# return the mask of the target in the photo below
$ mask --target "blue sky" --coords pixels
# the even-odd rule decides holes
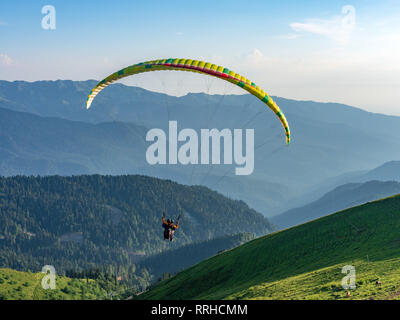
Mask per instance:
[[[400,2],[391,0],[319,1],[256,1],[215,0],[211,1],[98,1],[16,0],[0,2],[0,79],[7,80],[101,79],[117,69],[148,59],[171,57],[186,57],[202,59],[221,64],[244,75],[261,86],[271,94],[295,99],[342,102],[376,112],[400,115],[400,7]],[[179,82],[174,75],[146,76],[126,80],[126,83],[172,94],[184,94],[188,91],[205,91],[204,81],[190,75],[182,75],[186,86],[177,90],[176,86],[166,87],[160,84],[165,80]],[[43,5],[53,5],[56,10],[56,30],[45,30],[40,26],[43,16],[41,12]],[[215,83],[215,92],[226,90],[225,84]],[[230,88],[228,93],[239,93],[236,89]]]

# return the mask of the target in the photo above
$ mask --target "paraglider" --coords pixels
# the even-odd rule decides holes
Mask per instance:
[[[165,212],[163,212],[162,219],[164,231],[164,240],[168,240],[172,241],[173,239],[174,233],[177,228],[178,230],[179,224],[180,215],[178,216],[176,224],[172,221],[174,220],[169,219],[165,220]]]
[[[89,109],[96,95],[106,87],[112,83],[122,78],[141,73],[154,71],[167,70],[187,71],[192,72],[210,75],[237,85],[258,98],[268,106],[276,115],[280,121],[285,131],[286,143],[289,144],[291,139],[289,126],[285,116],[273,99],[270,96],[254,83],[242,76],[226,68],[207,62],[189,59],[162,59],[158,60],[148,61],[132,65],[118,71],[110,75],[98,83],[91,91],[87,99],[86,107]]]

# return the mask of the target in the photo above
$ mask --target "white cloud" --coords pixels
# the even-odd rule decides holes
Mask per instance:
[[[0,56],[0,64],[3,65],[9,66],[10,65],[13,63],[12,59],[6,54],[1,53]]]
[[[308,19],[303,22],[294,22],[289,25],[293,30],[297,32],[310,33],[319,35],[326,36],[342,44],[347,43],[350,39],[353,32],[355,28],[355,10],[353,6],[344,6],[342,9],[342,16],[335,16],[330,19]]]
[[[246,55],[245,60],[247,63],[254,64],[259,64],[264,62],[268,59],[264,55],[258,48],[254,48],[250,53]]]

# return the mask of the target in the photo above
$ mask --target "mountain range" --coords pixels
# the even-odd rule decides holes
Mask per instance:
[[[296,206],[301,206],[342,184],[355,181],[341,180],[324,188],[315,188],[350,172],[368,171],[389,161],[400,159],[400,117],[370,113],[357,108],[341,104],[298,101],[274,97],[288,119],[293,135],[293,141],[289,147],[285,147],[283,130],[275,117],[260,101],[249,95],[224,95],[190,94],[180,97],[170,96],[120,84],[112,85],[99,95],[89,110],[85,109],[86,96],[97,81],[60,81],[17,82],[0,81],[0,174],[6,176],[20,174],[58,174],[63,175],[96,173],[103,174],[143,174],[170,179],[189,185],[204,185],[235,199],[241,199],[266,216],[274,216]],[[146,162],[145,153],[149,143],[145,139],[146,133],[153,128],[167,129],[169,120],[177,120],[179,128],[192,128],[196,130],[203,128],[251,128],[255,130],[255,170],[251,176],[235,176],[233,166],[165,165],[151,166]]]

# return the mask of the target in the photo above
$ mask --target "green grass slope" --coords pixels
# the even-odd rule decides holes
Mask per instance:
[[[6,268],[0,268],[0,300],[79,300],[83,299],[86,300],[107,299],[108,297],[106,289],[101,287],[95,280],[77,279],[73,279],[61,276],[56,276],[56,289],[43,289],[41,283],[45,273],[40,273],[22,272]]]
[[[352,264],[356,269],[356,289],[351,291],[350,299],[394,299],[400,295],[400,195],[398,195],[352,208],[288,229],[253,240],[239,247],[211,258],[159,284],[140,296],[141,299],[346,299],[347,291],[342,288],[341,283],[344,276],[341,272],[343,266]]]

